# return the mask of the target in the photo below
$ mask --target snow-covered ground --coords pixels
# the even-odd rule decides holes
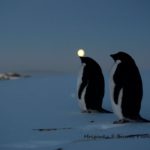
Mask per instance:
[[[71,150],[84,150],[82,149],[91,150],[106,150],[112,149],[119,150],[134,149],[139,150],[143,149],[148,150],[150,149],[150,124],[142,123],[138,123],[115,125],[112,122],[118,118],[113,114],[102,114],[92,113],[94,114],[81,113],[79,109],[76,97],[76,75],[56,75],[38,76],[34,75],[30,78],[24,78],[17,80],[0,81],[0,150]],[[150,80],[149,81],[150,72],[144,72],[142,75],[144,87],[144,94],[141,111],[142,116],[150,120],[150,94],[149,90]],[[106,86],[106,93],[104,99],[104,108],[111,110],[107,75],[105,76]]]

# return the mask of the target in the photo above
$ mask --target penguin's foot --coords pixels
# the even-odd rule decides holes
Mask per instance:
[[[113,113],[109,111],[102,108],[100,109],[90,109],[80,111],[83,113]]]
[[[90,113],[86,110],[81,110],[81,113]]]
[[[97,110],[101,113],[112,113],[112,112],[102,108],[99,110]]]
[[[121,120],[114,121],[113,124],[120,124],[129,123],[130,121],[126,119],[119,119]]]
[[[81,113],[97,113],[99,111],[93,110],[89,110],[91,109],[87,110],[82,110]]]
[[[90,109],[86,111],[89,113],[99,113],[97,112],[99,111]]]

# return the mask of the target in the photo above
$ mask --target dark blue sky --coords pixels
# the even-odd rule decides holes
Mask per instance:
[[[98,61],[103,69],[109,69],[113,62],[109,56],[109,54],[122,50],[127,52],[133,56],[140,67],[146,69],[150,67],[150,1],[148,0],[0,0],[0,71],[6,70],[8,71],[21,70],[25,71],[32,70],[43,71],[47,70],[52,71],[78,71],[78,69],[80,62],[76,55],[76,50],[79,48],[83,48],[86,50],[86,54]]]

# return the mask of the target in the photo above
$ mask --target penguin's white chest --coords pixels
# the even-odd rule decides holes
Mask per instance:
[[[86,85],[83,90],[81,94],[81,98],[79,99],[78,100],[79,106],[82,111],[87,111],[86,105],[85,102],[85,96],[87,85]],[[83,78],[84,68],[86,65],[87,64],[82,64],[79,74],[77,84],[77,90],[78,92],[83,81],[82,78]]]
[[[113,112],[121,119],[123,119],[122,108],[121,109],[122,99],[123,93],[123,89],[120,90],[118,97],[118,102],[116,105],[114,98],[115,87],[116,85],[114,81],[114,77],[113,79],[115,73],[118,66],[121,62],[122,61],[117,60],[119,61],[116,61],[113,67],[112,67],[110,79],[110,84],[109,82],[110,87],[110,91],[111,101]]]

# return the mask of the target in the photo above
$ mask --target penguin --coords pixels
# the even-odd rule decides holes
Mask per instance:
[[[110,92],[113,112],[118,116],[119,120],[120,121],[116,121],[113,123],[117,123],[136,122],[150,122],[150,121],[145,119],[140,116],[141,103],[143,94],[143,90],[142,79],[138,68],[133,58],[128,54],[124,52],[117,52],[119,53],[112,54],[110,55],[115,62],[112,68],[111,76],[110,81]]]
[[[91,58],[89,57],[80,57],[81,61],[81,70],[78,79],[78,84],[77,88],[78,98],[79,104],[82,111],[83,112],[89,112],[87,113],[95,112],[108,113],[110,112],[102,108],[102,103],[104,95],[104,79],[103,74],[101,68],[97,62]]]

